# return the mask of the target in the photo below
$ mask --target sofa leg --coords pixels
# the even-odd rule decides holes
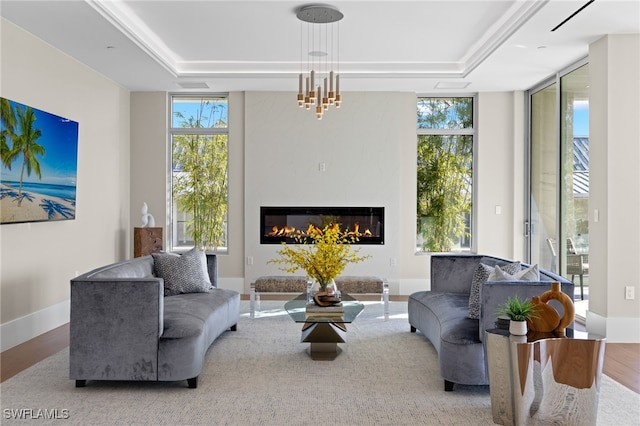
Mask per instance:
[[[78,387],[85,387],[86,385],[86,380],[76,380],[75,386]]]
[[[411,333],[415,333],[417,329],[413,326],[410,326],[410,331]]]
[[[187,379],[188,384],[188,388],[193,389],[197,388],[197,383],[198,377],[194,377],[194,378]]]
[[[237,331],[237,324],[234,324],[234,325],[230,327],[230,331]]]
[[[450,381],[446,380],[444,380],[444,390],[448,392],[453,391],[454,383]]]

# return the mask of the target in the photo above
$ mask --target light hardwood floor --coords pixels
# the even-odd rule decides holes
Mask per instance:
[[[69,324],[66,324],[1,353],[0,357],[1,375],[1,381],[3,382],[40,361],[60,351],[69,345]],[[640,395],[640,344],[624,343],[606,343],[603,372],[607,375]]]

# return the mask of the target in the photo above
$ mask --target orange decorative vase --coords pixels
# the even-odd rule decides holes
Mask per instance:
[[[562,305],[564,310],[564,314],[556,328],[552,331],[559,335],[565,335],[565,330],[567,326],[573,322],[575,314],[575,310],[572,299],[560,290],[560,283],[555,281],[551,283],[551,290],[545,291],[540,297],[540,302],[547,304],[551,300],[558,300]]]

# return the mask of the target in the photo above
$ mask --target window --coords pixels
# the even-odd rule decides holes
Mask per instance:
[[[222,95],[198,96],[174,95],[171,99],[171,123],[170,134],[172,158],[171,163],[171,249],[175,251],[185,250],[196,245],[209,251],[223,252],[227,251],[228,174],[228,98]]]
[[[471,228],[472,220],[473,179],[474,111],[474,97],[420,97],[417,101],[417,231],[416,250],[426,252],[445,252],[470,250],[472,232]]]
[[[529,230],[526,249],[529,261],[573,280],[579,278],[581,285],[580,298],[588,289],[589,221],[588,216],[589,188],[589,65],[584,58],[529,91],[529,131],[528,218]]]

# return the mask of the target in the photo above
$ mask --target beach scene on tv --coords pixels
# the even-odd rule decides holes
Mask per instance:
[[[69,220],[75,219],[78,139],[78,123],[68,119],[0,97],[1,118],[0,133],[1,152],[0,185],[0,224],[12,223]]]

